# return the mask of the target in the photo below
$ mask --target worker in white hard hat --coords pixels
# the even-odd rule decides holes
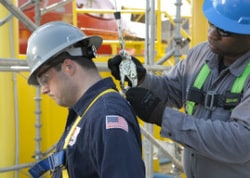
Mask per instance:
[[[55,100],[58,105],[69,108],[69,112],[64,132],[56,148],[56,152],[32,166],[29,170],[32,177],[38,178],[48,171],[52,171],[52,178],[61,178],[63,169],[66,169],[70,178],[133,178],[145,178],[145,170],[144,163],[142,159],[142,148],[140,128],[135,115],[131,107],[128,103],[117,91],[114,83],[110,77],[102,79],[92,58],[96,57],[96,50],[101,46],[102,38],[95,36],[86,36],[82,31],[70,24],[63,22],[50,22],[39,27],[33,32],[28,41],[27,56],[27,62],[30,68],[30,75],[28,79],[29,84],[41,87],[41,92],[48,95]],[[61,123],[59,118],[49,118],[54,119]]]
[[[134,56],[132,60],[136,62],[138,77],[138,86],[130,88],[126,93],[127,100],[130,102],[139,117],[146,122],[157,124],[161,126],[161,135],[171,139],[183,145],[184,149],[183,164],[184,162],[184,170],[187,178],[250,178],[250,63],[250,0],[205,0],[203,6],[203,12],[209,23],[208,36],[208,41],[200,44],[189,50],[186,59],[179,62],[169,71],[164,72],[164,76],[157,76],[145,69]],[[119,65],[122,60],[121,56],[118,55],[108,61],[108,64],[112,74],[117,80],[120,80]],[[185,108],[185,113],[178,110],[183,107]]]

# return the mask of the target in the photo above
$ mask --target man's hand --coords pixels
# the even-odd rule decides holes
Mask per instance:
[[[134,109],[136,113],[143,121],[156,124],[160,126],[162,121],[162,117],[164,110],[165,107],[162,101],[149,90],[144,88],[136,87],[132,87],[134,88],[130,88],[125,94],[126,94],[126,98],[130,103]]]
[[[111,71],[111,73],[115,78],[116,80],[120,80],[120,73],[119,66],[122,60],[122,57],[120,55],[116,55],[115,57],[109,59],[108,62],[108,67]],[[146,74],[146,70],[140,62],[139,60],[132,56],[131,57],[132,61],[135,63],[136,67],[137,75],[139,84],[141,82],[142,82]],[[126,76],[126,81],[130,82]]]

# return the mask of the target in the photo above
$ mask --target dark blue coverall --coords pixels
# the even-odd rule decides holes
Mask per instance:
[[[66,150],[66,165],[68,172],[70,178],[145,178],[145,167],[142,158],[142,150],[141,135],[139,126],[133,111],[127,101],[117,92],[112,92],[101,96],[91,107],[83,117],[77,127],[79,132],[76,136],[75,142],[69,144]],[[57,146],[58,152],[63,147],[65,138],[76,118],[82,115],[85,110],[91,102],[101,92],[109,88],[117,88],[111,78],[107,78],[101,80],[90,88],[88,90],[73,107],[69,109],[69,112],[65,131]],[[61,178],[61,169],[56,169],[53,174],[53,178]],[[112,123],[112,119],[119,120]]]

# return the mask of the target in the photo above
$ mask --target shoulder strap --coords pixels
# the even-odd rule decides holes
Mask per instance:
[[[244,70],[240,76],[236,78],[232,87],[231,90],[232,93],[241,93],[243,89],[245,82],[248,77],[250,73],[250,62],[249,62],[244,69]]]
[[[207,78],[211,71],[208,65],[205,63],[202,67],[195,80],[193,86],[194,87],[198,89],[201,89],[205,82]],[[195,106],[195,102],[187,100],[189,101],[187,101],[187,105],[186,107],[187,113],[191,115],[193,112]]]
[[[79,123],[82,119],[83,117],[91,107],[99,98],[107,93],[113,92],[117,92],[113,89],[109,89],[105,90],[95,97],[93,101],[92,99],[92,101],[88,106],[82,115],[77,117],[77,118],[73,124],[70,130],[65,139],[65,140],[64,144],[63,149],[66,149],[68,144],[69,144],[70,140],[75,129]]]

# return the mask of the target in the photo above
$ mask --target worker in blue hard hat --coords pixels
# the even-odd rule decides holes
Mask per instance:
[[[164,76],[157,76],[146,70],[134,56],[132,59],[136,63],[139,85],[129,89],[126,93],[126,97],[133,107],[138,116],[146,122],[157,124],[161,126],[161,135],[171,139],[183,145],[184,149],[184,154],[183,158],[184,170],[187,178],[250,178],[250,172],[250,88],[250,0],[205,0],[203,6],[203,12],[209,23],[208,36],[208,41],[200,44],[189,50],[186,59],[179,62],[169,71],[164,72]],[[118,55],[113,58],[109,59],[108,64],[112,74],[115,78],[119,80],[120,76],[118,68],[122,58]],[[185,113],[179,111],[179,109],[185,107]]]
[[[40,177],[48,171],[52,173],[52,178],[61,178],[64,171],[71,178],[145,178],[145,169],[142,157],[142,148],[140,128],[136,116],[128,102],[119,94],[111,77],[106,78],[102,78],[93,60],[96,56],[96,50],[102,45],[102,38],[97,36],[87,36],[78,28],[68,23],[55,21],[47,23],[39,27],[33,32],[28,41],[27,56],[27,62],[31,70],[28,80],[29,84],[41,87],[41,92],[49,96],[56,101],[58,105],[65,107],[69,110],[64,132],[57,144],[55,152],[48,157],[34,164],[29,170],[30,174],[35,178]],[[57,119],[57,122],[62,122],[57,118],[50,119]]]

